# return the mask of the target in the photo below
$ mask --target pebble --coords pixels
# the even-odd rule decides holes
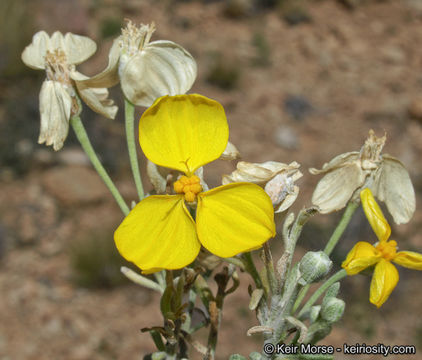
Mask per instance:
[[[59,152],[58,153],[58,159],[61,164],[66,165],[90,166],[90,161],[85,153],[82,149],[78,148],[66,148]]]
[[[46,171],[42,178],[42,182],[47,192],[53,196],[64,205],[86,204],[100,201],[108,196],[108,190],[97,173],[93,170],[84,167],[76,166],[62,166]]]
[[[296,120],[303,120],[315,110],[309,100],[305,96],[299,95],[287,95],[284,101],[284,107],[287,114],[291,117]]]
[[[381,52],[383,58],[387,63],[392,64],[398,65],[402,64],[406,62],[406,53],[400,48],[396,46],[389,46],[382,49]]]
[[[274,135],[274,140],[277,145],[286,149],[291,150],[297,149],[299,146],[299,141],[298,136],[295,130],[292,128],[284,125],[284,126],[279,127],[276,131]]]
[[[422,122],[422,95],[420,95],[416,97],[410,102],[408,109],[408,112],[411,117]]]

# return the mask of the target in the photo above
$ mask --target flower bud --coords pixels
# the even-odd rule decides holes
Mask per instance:
[[[340,282],[336,282],[330,286],[327,290],[324,299],[324,301],[331,297],[335,297],[338,295],[340,288]]]
[[[300,262],[299,269],[301,273],[301,278],[299,282],[302,285],[310,284],[311,283],[317,282],[323,278],[330,270],[332,266],[332,262],[326,254],[322,250],[317,252],[310,252],[306,253]]]
[[[253,352],[249,354],[249,359],[252,360],[261,360],[262,358],[261,354],[257,352]]]
[[[321,307],[320,305],[315,305],[317,306],[312,306],[310,310],[309,317],[311,324],[316,322],[318,318],[320,313]]]
[[[319,320],[309,326],[307,336],[305,342],[306,343],[316,343],[321,340],[325,338],[331,332],[332,326],[330,322],[323,320]]]
[[[230,356],[229,360],[247,360],[247,358],[239,354],[234,354]]]
[[[166,353],[164,352],[156,352],[152,354],[151,355],[151,359],[154,360],[165,360],[166,358]]]
[[[331,323],[337,322],[343,315],[345,308],[345,302],[342,300],[334,297],[330,297],[325,303],[323,303],[321,310],[321,317],[325,320]]]

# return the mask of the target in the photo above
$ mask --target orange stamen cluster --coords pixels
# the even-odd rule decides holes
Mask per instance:
[[[393,240],[389,241],[381,241],[376,247],[377,250],[382,253],[383,258],[389,261],[393,260],[395,258],[397,250],[397,242]]]
[[[201,187],[199,176],[193,175],[189,177],[185,176],[181,176],[174,184],[174,189],[176,193],[184,194],[184,197],[187,202],[194,202],[196,198],[196,195],[202,191],[202,185]]]

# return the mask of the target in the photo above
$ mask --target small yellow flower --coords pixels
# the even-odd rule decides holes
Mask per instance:
[[[352,248],[342,266],[346,271],[348,275],[354,275],[371,266],[375,265],[374,273],[372,279],[370,289],[370,302],[379,307],[386,301],[398,282],[399,276],[397,269],[391,262],[411,269],[422,270],[422,254],[414,252],[406,251],[397,252],[397,242],[393,240],[388,240],[391,233],[391,229],[380,208],[376,202],[370,190],[366,187],[360,194],[363,208],[367,218],[379,241],[374,246],[366,242],[359,242]]]
[[[140,145],[147,158],[155,164],[183,172],[185,175],[173,184],[176,195],[155,195],[145,198],[134,208],[117,229],[114,236],[117,248],[124,258],[134,263],[147,274],[162,269],[179,269],[191,263],[197,256],[202,245],[213,254],[222,257],[230,257],[242,252],[258,248],[275,234],[274,213],[271,201],[265,191],[257,185],[248,183],[234,183],[203,192],[199,177],[194,174],[198,168],[220,157],[227,145],[229,132],[223,107],[218,102],[199,95],[162,96],[142,115],[139,127]],[[187,206],[196,207],[196,222],[192,217]]]

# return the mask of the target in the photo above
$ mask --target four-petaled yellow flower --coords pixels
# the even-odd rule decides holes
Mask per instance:
[[[140,145],[147,158],[157,165],[177,170],[186,174],[173,184],[176,195],[156,195],[147,197],[135,206],[116,231],[114,236],[117,248],[123,257],[134,263],[146,273],[150,273],[163,269],[179,269],[191,263],[197,256],[202,245],[213,254],[222,257],[230,257],[242,252],[258,248],[275,234],[274,212],[271,200],[262,188],[257,185],[248,183],[234,183],[203,192],[199,179],[194,173],[200,167],[220,157],[227,145],[229,132],[226,118],[223,107],[217,102],[200,95],[161,96],[142,116],[139,127]],[[192,208],[196,205],[196,223],[192,217],[187,206]]]
[[[422,270],[422,254],[414,252],[406,251],[397,252],[397,242],[393,240],[388,241],[391,233],[391,229],[380,208],[376,202],[370,190],[366,187],[360,194],[363,208],[367,218],[379,241],[374,246],[366,242],[358,242],[349,253],[342,266],[346,270],[348,275],[353,275],[371,266],[375,266],[370,288],[370,302],[379,307],[386,301],[398,282],[399,276],[397,269],[391,262],[411,269]]]

